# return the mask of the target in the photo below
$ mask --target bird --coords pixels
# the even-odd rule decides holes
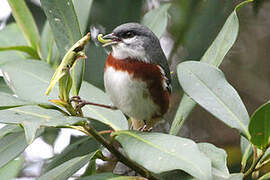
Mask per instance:
[[[171,78],[169,66],[165,55],[161,47],[158,37],[147,27],[138,23],[130,22],[118,26],[109,34],[102,37],[107,41],[103,46],[105,47],[110,46],[111,50],[106,60],[104,70],[104,84],[106,93],[109,95],[114,107],[120,110],[131,119],[132,129],[145,131],[150,130],[163,116],[169,109],[171,89]]]

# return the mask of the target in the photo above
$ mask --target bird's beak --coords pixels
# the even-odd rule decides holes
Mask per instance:
[[[110,45],[117,44],[120,40],[120,39],[112,33],[108,34],[102,37],[104,39],[108,41],[109,42],[107,42],[102,46],[105,47]]]

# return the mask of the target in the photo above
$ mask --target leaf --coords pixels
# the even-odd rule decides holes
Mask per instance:
[[[147,180],[147,179],[142,177],[136,176],[121,176],[117,177],[113,177],[108,179],[109,180]]]
[[[24,38],[22,33],[16,23],[12,23],[7,26],[1,31],[0,32],[0,51],[9,51],[14,50],[16,54],[17,53],[24,56],[26,55],[24,53],[27,53],[29,55],[33,58],[39,59],[39,55],[37,53],[36,49],[27,45],[27,43]],[[9,37],[13,37],[11,41]],[[19,53],[21,52],[25,52],[23,53]]]
[[[78,122],[84,120],[84,119],[76,117],[67,116],[61,115],[63,114],[59,112],[54,110],[49,110],[42,108],[34,106],[25,106],[23,107],[18,107],[0,111],[0,122],[2,123],[13,124],[22,124],[24,128],[25,132],[25,136],[28,144],[30,144],[35,138],[37,131],[41,126],[52,127],[70,125]]]
[[[60,58],[60,54],[56,46],[56,44],[48,21],[46,21],[44,27],[42,31],[41,38],[41,48],[43,59],[44,60],[49,64],[53,65],[53,67],[58,66],[59,64]]]
[[[148,28],[152,30],[157,37],[160,38],[165,31],[167,27],[168,19],[168,9],[170,8],[171,4],[169,3],[165,3],[159,7],[146,13],[143,18],[141,23],[147,26]]]
[[[108,180],[115,177],[119,177],[120,176],[109,172],[103,172],[105,173],[101,173],[93,175],[80,178],[80,180],[90,180],[88,179],[95,180],[104,180],[104,179]]]
[[[147,180],[147,179],[142,177],[136,176],[121,176],[111,173],[99,173],[101,174],[96,174],[91,176],[87,176],[79,179],[82,180],[105,180],[103,179],[110,180]]]
[[[260,162],[269,161],[270,161],[270,148],[267,148],[267,149],[264,154],[260,161]]]
[[[3,137],[0,140],[0,167],[2,167],[22,153],[27,146],[27,145],[24,133],[22,128],[18,126],[16,127],[18,128],[13,129],[7,134]],[[2,130],[2,129],[0,130],[1,132]]]
[[[227,180],[242,180],[244,176],[242,173],[234,173],[232,174],[231,174],[229,179]],[[221,180],[222,180],[222,179],[221,178]]]
[[[12,161],[11,161],[7,164],[1,168],[0,169],[0,179],[10,180],[14,180],[12,179],[16,178],[20,171],[23,166],[24,160],[21,156],[20,158],[16,159],[15,159]]]
[[[9,88],[5,82],[3,77],[0,77],[0,92],[11,94],[13,93],[10,88]],[[0,71],[1,73],[1,69]]]
[[[238,94],[235,90],[226,80],[223,73],[219,69],[214,66],[205,63],[190,61],[179,64],[177,68],[177,73],[179,81],[182,87],[187,94],[194,100],[209,112],[229,126],[238,129],[244,135],[248,138],[250,137],[247,127],[249,122],[249,116],[245,107],[241,99]]]
[[[0,42],[1,46],[0,47],[7,46],[26,46],[27,44],[27,43],[23,35],[21,30],[19,28],[17,24],[18,23],[9,23],[4,29],[0,31]],[[11,37],[12,37],[12,40],[8,38]]]
[[[95,155],[98,151],[92,153],[87,155],[74,158],[62,164],[51,170],[37,179],[38,180],[48,180],[46,179],[55,180],[66,180],[86,164],[90,159],[94,158]]]
[[[37,54],[36,50],[31,47],[27,46],[7,46],[5,47],[0,47],[0,51],[7,51],[14,50],[24,52],[31,56],[31,57],[35,59],[39,59],[39,55]]]
[[[184,180],[195,180],[197,179],[188,174],[183,171],[179,170],[175,170],[171,171],[162,173],[158,176],[160,176],[160,179],[165,180],[181,180],[179,179]]]
[[[269,130],[270,124],[270,102],[267,102],[267,103],[258,108],[254,113],[251,118],[249,126],[249,131],[251,135],[251,137],[250,141],[256,146],[261,149],[263,149],[267,147],[270,141],[270,128]]]
[[[181,100],[179,106],[175,115],[175,117],[170,130],[170,134],[175,135],[177,135],[184,123],[188,116],[196,105],[196,102],[194,101],[188,96],[184,94],[184,95]]]
[[[73,0],[73,2],[76,14],[77,14],[80,27],[81,32],[83,32],[83,33],[88,29],[87,24],[88,26],[88,21],[90,17],[90,12],[93,2],[93,0]]]
[[[226,179],[230,177],[229,171],[226,164],[227,164],[226,159],[227,159],[227,155],[225,151],[222,149],[218,148],[211,144],[207,143],[199,143],[198,146],[201,152],[203,153],[211,160],[212,170],[213,179],[217,179],[224,178]]]
[[[9,108],[22,106],[26,105],[30,105],[31,103],[21,100],[15,97],[10,94],[2,92],[0,92],[0,100],[1,98],[0,105],[0,110],[7,109]]]
[[[270,178],[270,172],[267,173],[258,179],[259,180],[269,180]]]
[[[202,62],[205,62],[213,65],[217,67],[221,64],[223,59],[227,53],[233,45],[238,35],[239,27],[239,21],[237,16],[236,11],[233,11],[226,21],[218,35],[215,39],[211,45],[207,50],[201,59]]]
[[[5,136],[10,133],[18,132],[22,131],[22,128],[17,125],[8,125],[10,124],[3,126],[5,127],[0,128],[0,138],[1,138]]]
[[[56,70],[50,82],[50,84],[46,91],[47,96],[48,95],[57,82],[65,76],[63,75],[68,75],[69,78],[69,71],[71,70],[73,74],[74,72],[74,67],[75,69],[77,62],[78,64],[78,58],[85,58],[85,54],[81,51],[85,48],[84,47],[89,40],[90,38],[90,33],[89,33],[83,37],[73,45],[72,46],[65,55],[62,60],[61,63]],[[74,77],[73,75],[73,79],[74,81]]]
[[[44,142],[52,146],[54,146],[54,144],[59,135],[60,131],[60,129],[59,128],[49,127],[44,129],[44,133],[42,135],[42,137],[41,137]]]
[[[33,17],[24,0],[19,1],[15,0],[8,0],[10,6],[12,10],[12,14],[16,21],[18,25],[22,31],[25,37],[28,41],[29,45],[34,48],[37,52],[39,55],[40,53],[40,44],[39,46],[40,41],[40,37],[37,26],[36,25]]]
[[[28,61],[12,62],[6,64],[1,67],[6,75],[6,79],[8,79],[9,85],[13,89],[15,93],[19,98],[33,102],[38,103],[48,103],[49,99],[57,99],[57,93],[54,88],[49,97],[45,96],[45,90],[49,84],[49,79],[53,74],[53,70],[44,62],[38,61],[26,60]],[[124,129],[128,129],[128,125],[127,121],[125,117],[120,111],[116,111],[92,106],[85,106],[83,109],[85,116],[98,120],[110,126],[116,130]],[[102,91],[86,82],[85,81],[82,85],[80,96],[84,99],[85,98],[89,101],[107,105],[111,104],[109,97]]]
[[[23,61],[27,59],[26,56],[26,54],[22,52],[16,51],[0,51],[0,68],[2,71],[2,66],[8,63],[14,62]]]
[[[49,84],[50,78],[53,74],[53,71],[50,66],[46,63],[41,61],[28,60],[26,61],[12,61],[1,66],[1,68],[4,73],[5,80],[9,86],[19,98],[29,101],[37,103],[48,103],[50,99],[55,99],[58,97],[56,89],[55,91],[54,89],[48,98],[45,94],[45,91]]]
[[[143,166],[154,173],[160,173],[173,170],[180,169],[201,180],[207,180],[211,179],[211,163],[209,159],[203,154],[199,150],[196,144],[192,141],[188,139],[178,137],[165,134],[157,133],[146,133],[134,131],[119,131],[113,134],[116,135],[116,140],[119,141],[127,155],[133,160],[139,164]]]
[[[114,129],[115,130],[127,130],[128,128],[128,123],[125,117],[120,110],[112,110],[100,107],[88,105],[86,106],[82,108],[84,116],[92,118],[97,120],[108,125]],[[80,93],[80,97],[85,100],[94,103],[109,105],[113,104],[112,103],[109,98],[108,95],[101,90],[90,84],[84,81],[81,88]]]
[[[63,57],[73,44],[77,42],[82,36],[72,0],[41,0],[41,4],[50,24],[51,29],[53,33],[56,44],[61,55]],[[82,82],[84,70],[85,62],[82,60],[78,60],[72,72],[73,86],[73,94],[78,95],[80,87]]]
[[[208,63],[218,67],[222,62],[224,57],[233,45],[235,43],[238,33],[239,28],[239,24],[236,12],[234,11],[233,11],[226,21],[218,35],[205,53],[201,59],[202,62]],[[186,100],[183,99],[188,99],[187,95],[185,93],[182,98],[183,103],[180,103],[178,110],[173,122],[173,126],[171,127],[170,134],[177,135],[180,130],[184,122],[185,121],[192,110],[196,105],[193,101],[192,99]]]
[[[47,172],[68,161],[73,158],[85,155],[97,150],[99,148],[99,144],[94,140],[92,138],[86,137],[81,137],[77,139],[76,142],[69,144],[69,145],[64,151],[57,155],[53,157],[49,163],[46,167],[44,171],[45,172]]]
[[[250,142],[245,138],[244,137],[240,137],[240,145],[241,149],[242,157],[241,163],[242,169],[245,169],[246,166],[248,161],[251,156],[253,152],[253,149]]]

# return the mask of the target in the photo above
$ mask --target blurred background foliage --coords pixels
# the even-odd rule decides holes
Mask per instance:
[[[214,39],[228,16],[239,1],[230,0],[144,0],[93,0],[91,9],[89,13],[88,24],[83,33],[89,32],[91,26],[97,27],[104,33],[108,33],[115,27],[120,24],[128,22],[140,22],[144,14],[150,10],[158,7],[161,3],[172,2],[169,12],[169,19],[167,30],[163,35],[161,39],[162,46],[166,54],[171,65],[171,70],[174,71],[177,64],[186,60],[199,60],[208,47]],[[270,1],[264,0],[258,0],[244,7],[238,12],[240,23],[240,29],[237,41],[233,47],[228,53],[220,67],[225,74],[229,82],[233,85],[240,95],[248,109],[250,114],[259,106],[269,100],[270,94],[270,30]],[[237,131],[227,127],[200,107],[198,105],[193,111],[179,135],[190,138],[198,142],[209,142],[226,150],[228,154],[228,165],[231,172],[235,172],[239,171],[241,157],[239,145],[240,140]],[[87,46],[86,53],[87,54],[85,80],[103,89],[103,69],[107,54],[104,49],[98,46],[93,41]],[[164,121],[156,127],[157,131],[168,131],[181,97],[182,97],[182,91],[176,79],[176,72],[173,75],[173,90],[171,108]],[[27,0],[27,4],[33,14],[38,26],[40,33],[43,29],[46,21],[46,17],[39,5],[39,1],[33,1]],[[58,130],[48,130],[47,135],[42,138],[49,144],[53,144],[58,134]],[[7,23],[11,23],[15,20],[10,16]],[[83,11],[85,7],[79,7]]]

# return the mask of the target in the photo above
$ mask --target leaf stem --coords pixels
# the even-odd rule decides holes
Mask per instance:
[[[117,159],[124,164],[138,173],[147,178],[150,180],[158,180],[158,179],[153,173],[149,171],[145,168],[125,156],[120,152],[110,143],[101,135],[91,126],[91,125],[87,124],[82,127],[85,130],[79,129],[77,129],[83,132],[89,136],[91,136],[94,138],[110,151],[113,155],[114,154]]]
[[[244,174],[243,179],[247,177],[253,172],[255,171],[257,165],[260,161],[264,154],[266,150],[266,149],[265,147],[259,155],[257,153],[257,149],[258,148],[254,147],[254,156],[253,161],[250,167]]]

